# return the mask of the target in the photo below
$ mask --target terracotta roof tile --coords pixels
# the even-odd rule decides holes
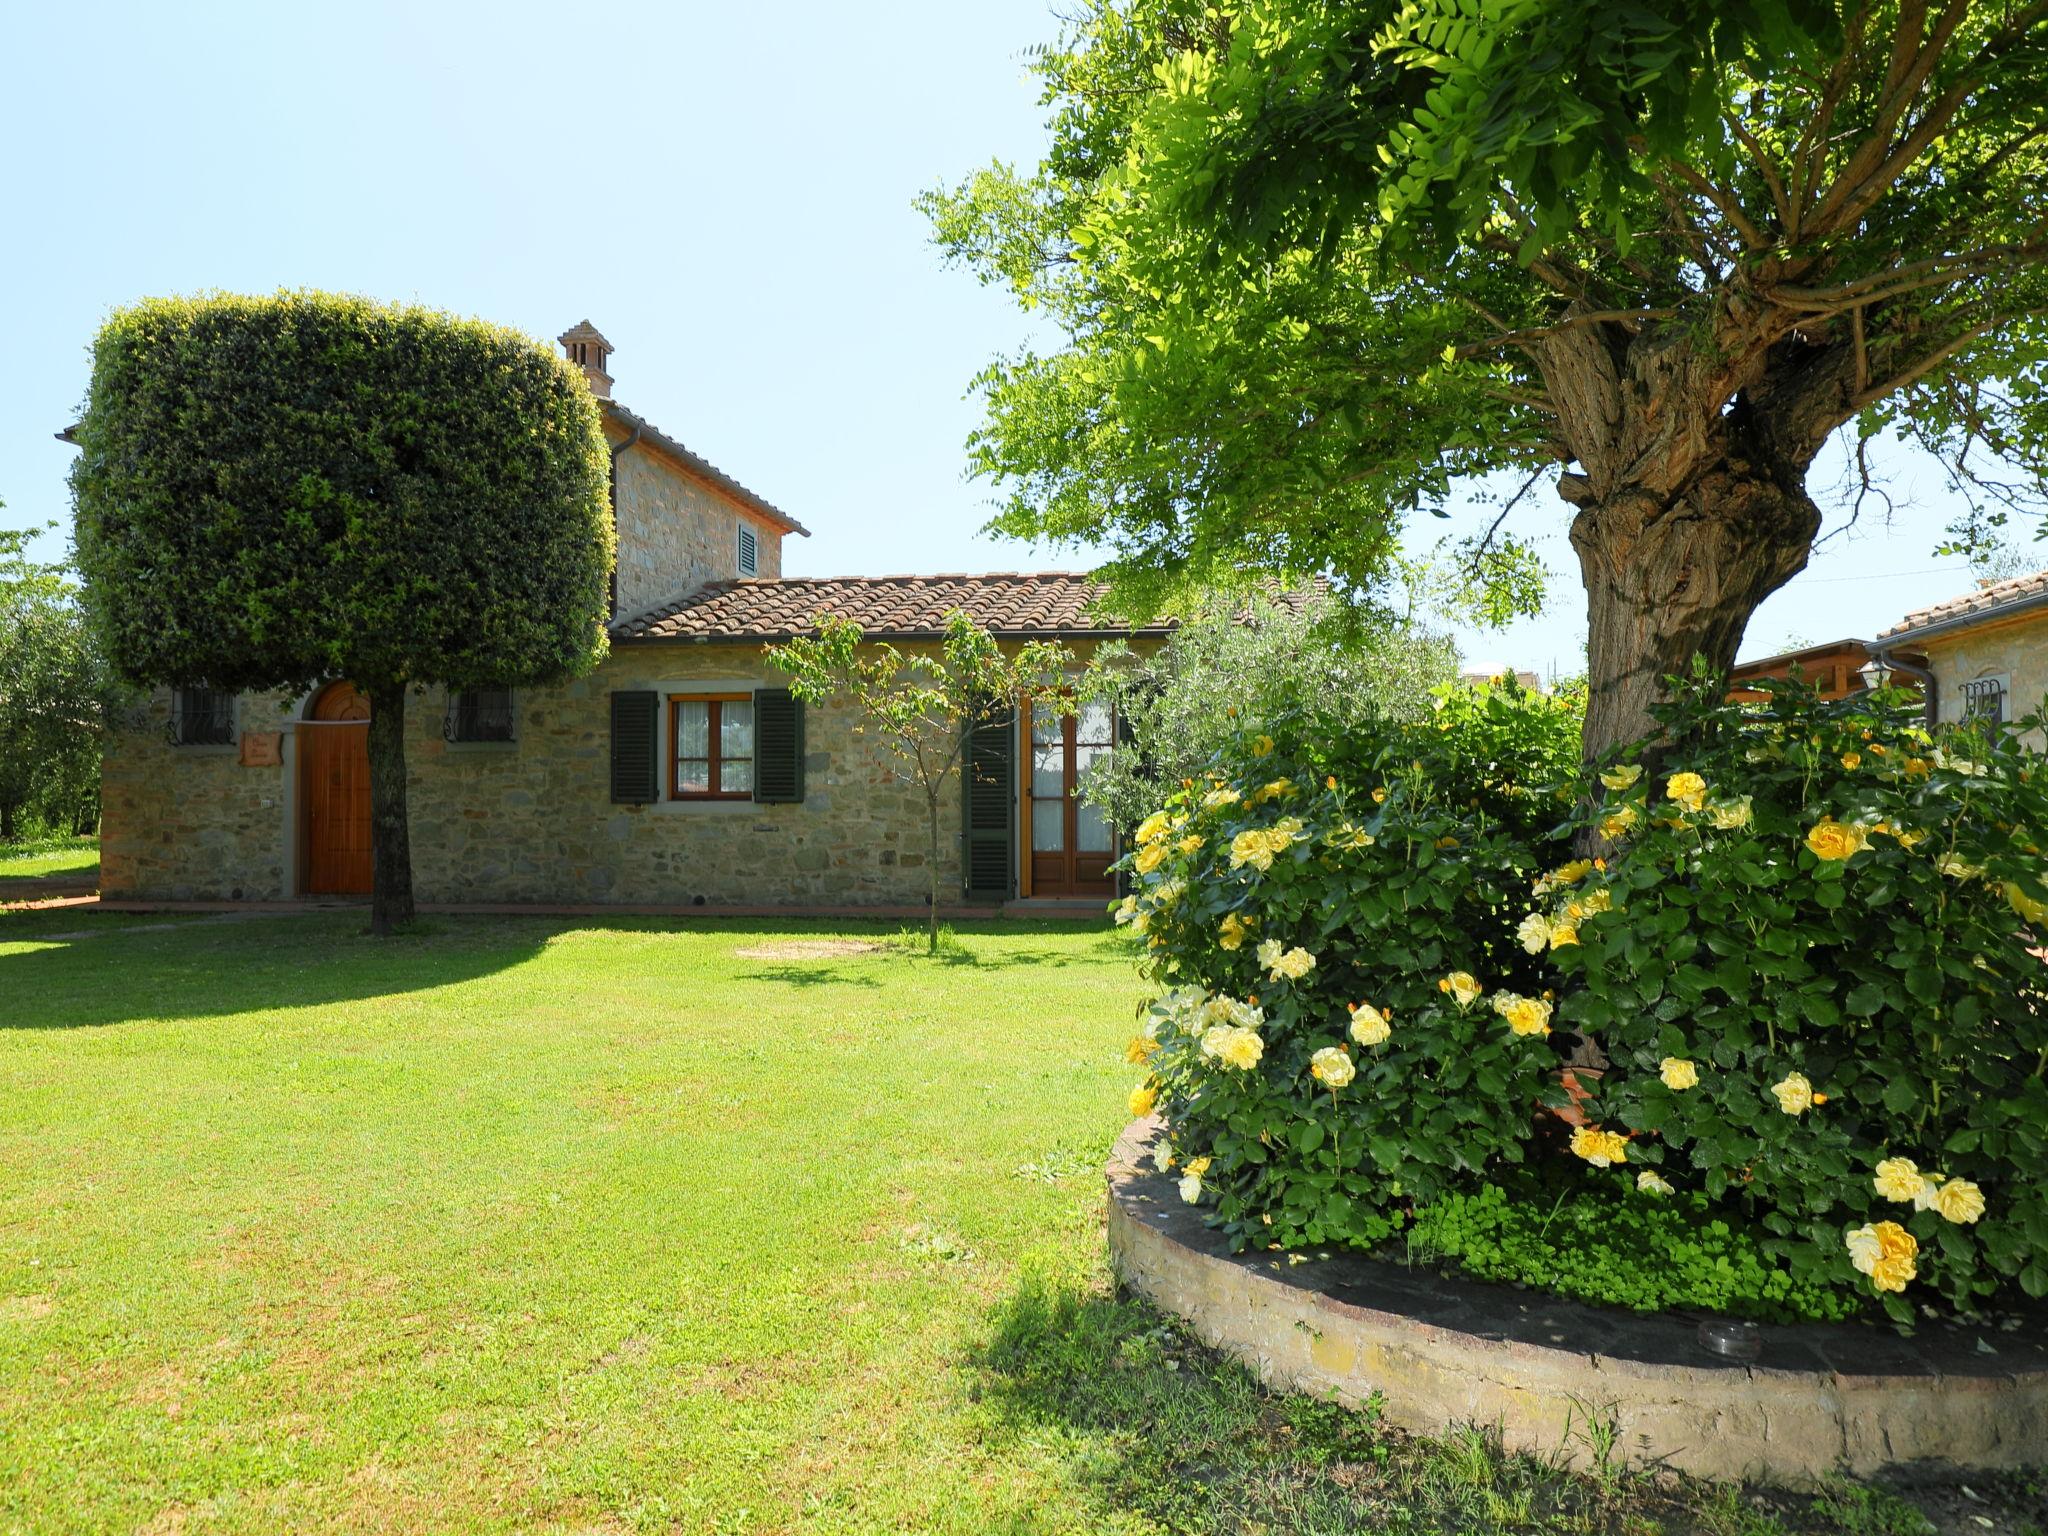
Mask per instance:
[[[816,615],[829,613],[851,620],[876,637],[921,637],[942,634],[948,614],[958,608],[983,627],[1003,635],[1164,633],[1169,625],[1125,626],[1091,611],[1105,584],[1082,572],[1006,573],[734,580],[712,583],[612,624],[612,635],[621,641],[785,639],[811,629]]]
[[[2048,569],[2005,580],[1982,582],[1975,590],[1908,614],[1902,622],[1882,632],[1879,639],[1890,639],[1932,628],[1959,627],[1960,623],[2010,608],[2028,607],[2037,602],[2048,601]]]

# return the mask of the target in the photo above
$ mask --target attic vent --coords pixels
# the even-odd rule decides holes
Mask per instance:
[[[742,522],[738,525],[737,540],[737,562],[739,574],[744,577],[752,577],[757,574],[758,562],[757,538],[753,530]]]

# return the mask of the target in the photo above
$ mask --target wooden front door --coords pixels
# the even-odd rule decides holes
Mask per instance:
[[[306,866],[305,891],[309,894],[369,894],[372,884],[371,804],[367,746],[369,707],[367,699],[351,684],[337,681],[321,692],[298,731]]]
[[[1074,797],[1081,775],[1094,760],[1113,749],[1113,717],[1107,703],[1088,703],[1074,716],[1060,716],[1033,703],[1030,713],[1030,768],[1025,803],[1029,842],[1030,896],[1049,898],[1108,897],[1114,893],[1114,879],[1108,869],[1114,857],[1114,837],[1101,812]]]

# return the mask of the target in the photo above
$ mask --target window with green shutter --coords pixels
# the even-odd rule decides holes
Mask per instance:
[[[1013,893],[1014,840],[1017,796],[1014,764],[1013,721],[1006,717],[1001,722],[972,728],[962,757],[964,866],[966,893],[970,899],[1007,900]]]
[[[758,803],[801,803],[804,798],[805,719],[803,702],[786,689],[761,689],[754,692],[755,768],[753,799]]]
[[[660,697],[655,691],[620,691],[611,694],[611,798],[614,803],[654,803],[659,797],[658,740]]]

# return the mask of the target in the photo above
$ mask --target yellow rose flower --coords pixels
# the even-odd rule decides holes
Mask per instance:
[[[1534,881],[1533,893],[1540,896],[1558,888],[1575,884],[1593,870],[1593,860],[1581,859],[1569,862]]]
[[[1275,750],[1275,744],[1273,739],[1270,735],[1262,734],[1255,738],[1251,744],[1251,750],[1256,757],[1264,757],[1269,755]]]
[[[1220,924],[1218,941],[1221,948],[1231,951],[1239,949],[1248,937],[1255,920],[1248,920],[1236,913],[1226,915]]]
[[[1982,874],[1982,867],[1972,864],[1952,853],[1945,853],[1936,858],[1935,865],[1939,872],[1946,876],[1959,880],[1973,879]]]
[[[1625,805],[1603,818],[1600,824],[1600,835],[1610,842],[1622,837],[1638,823],[1639,815],[1634,806]]]
[[[1906,758],[1902,765],[1903,772],[1909,776],[1916,777],[1925,777],[1931,773],[1932,765],[1930,761],[1921,757],[1914,756]]]
[[[1356,1075],[1355,1066],[1350,1057],[1341,1047],[1331,1046],[1314,1051],[1311,1060],[1311,1073],[1317,1080],[1333,1090],[1342,1088],[1352,1082]]]
[[[1660,1078],[1667,1087],[1675,1091],[1684,1091],[1697,1087],[1699,1076],[1695,1063],[1688,1059],[1672,1057],[1664,1057],[1660,1064]]]
[[[1240,1026],[1218,1025],[1206,1030],[1200,1043],[1203,1053],[1237,1070],[1247,1071],[1257,1066],[1263,1054],[1263,1040],[1254,1030]]]
[[[1522,919],[1517,930],[1517,938],[1527,953],[1534,954],[1542,952],[1551,940],[1551,923],[1545,915],[1539,912],[1531,912]]]
[[[1130,1115],[1134,1118],[1143,1118],[1152,1114],[1157,1098],[1157,1085],[1148,1080],[1133,1089],[1128,1098],[1127,1105]]]
[[[1653,1170],[1645,1169],[1637,1175],[1637,1188],[1639,1192],[1657,1196],[1669,1196],[1675,1192],[1673,1186]]]
[[[1543,999],[1526,997],[1507,992],[1499,992],[1494,995],[1491,1005],[1494,1011],[1505,1019],[1513,1033],[1519,1036],[1548,1035],[1553,1004]]]
[[[1143,846],[1134,858],[1134,867],[1139,874],[1150,874],[1166,861],[1169,851],[1164,844],[1155,842]]]
[[[1807,847],[1820,859],[1826,861],[1839,861],[1848,859],[1867,845],[1868,829],[1857,823],[1841,823],[1830,817],[1825,818],[1810,829],[1805,840]]]
[[[1459,1007],[1464,1010],[1483,993],[1481,987],[1469,972],[1458,971],[1439,979],[1438,987],[1440,991],[1453,997]]]
[[[1933,1208],[1947,1221],[1957,1224],[1975,1223],[1985,1213],[1986,1203],[1979,1186],[1969,1180],[1949,1179],[1941,1183],[1933,1198]]]
[[[1873,1187],[1880,1196],[1896,1202],[1913,1202],[1928,1182],[1911,1159],[1896,1157],[1882,1160],[1876,1165]]]
[[[2007,881],[2002,886],[2005,897],[2015,913],[2028,923],[2038,924],[2048,917],[2048,905],[2031,897],[2015,882]]]
[[[1269,782],[1256,789],[1248,799],[1248,803],[1256,805],[1292,794],[1295,787],[1290,779],[1284,777]]]
[[[1262,872],[1270,870],[1275,852],[1265,831],[1249,828],[1233,837],[1230,847],[1230,867],[1234,869],[1248,865]]]
[[[1549,945],[1552,950],[1562,947],[1579,944],[1578,930],[1573,924],[1560,922],[1552,925],[1549,936]]]
[[[1160,810],[1153,813],[1140,823],[1134,834],[1135,840],[1141,844],[1151,843],[1164,836],[1169,829],[1170,818],[1166,811]]]
[[[1641,764],[1632,763],[1619,765],[1600,774],[1600,781],[1608,789],[1619,792],[1624,791],[1633,786],[1640,778],[1642,771]]]
[[[1352,1039],[1362,1046],[1375,1047],[1384,1043],[1392,1036],[1389,1016],[1368,1003],[1361,1003],[1350,1007],[1351,1021],[1349,1031]]]
[[[1712,826],[1719,830],[1732,830],[1744,828],[1750,825],[1753,817],[1753,796],[1743,796],[1736,799],[1715,802],[1709,810],[1709,818]]]
[[[1127,1061],[1133,1064],[1142,1064],[1159,1049],[1158,1043],[1146,1036],[1140,1035],[1132,1038],[1127,1044],[1126,1055]]]
[[[1782,1112],[1796,1116],[1805,1112],[1818,1102],[1808,1079],[1802,1074],[1794,1072],[1772,1086],[1771,1091],[1776,1098]]]
[[[1853,772],[1861,766],[1862,758],[1860,754],[1852,751],[1842,754],[1840,760],[1844,769]]]
[[[1184,1203],[1193,1204],[1199,1203],[1203,1192],[1203,1182],[1200,1176],[1190,1173],[1181,1178],[1178,1183],[1178,1191]]]
[[[1255,954],[1256,963],[1261,967],[1270,969],[1280,956],[1285,947],[1280,939],[1270,938],[1258,944]]]
[[[1377,787],[1371,791],[1371,798],[1375,804],[1383,804],[1387,798],[1389,792],[1383,787]]]
[[[1847,1234],[1846,1242],[1854,1268],[1871,1277],[1876,1290],[1901,1292],[1917,1273],[1916,1258],[1918,1246],[1912,1235],[1895,1222],[1883,1221],[1853,1230]]]
[[[1212,790],[1205,794],[1202,802],[1204,809],[1213,810],[1225,808],[1240,802],[1241,796],[1235,788],[1221,787]]]
[[[1610,911],[1613,905],[1612,892],[1607,888],[1603,887],[1589,891],[1581,898],[1582,914],[1588,916]]]
[[[1666,795],[1668,799],[1683,806],[1688,811],[1699,812],[1703,807],[1707,790],[1706,782],[1699,774],[1691,772],[1682,772],[1669,776],[1666,785]]]
[[[1582,1125],[1574,1130],[1570,1143],[1572,1152],[1597,1168],[1627,1162],[1627,1138],[1619,1133]]]
[[[1298,946],[1285,951],[1270,963],[1270,979],[1278,980],[1283,979],[1298,981],[1316,967],[1316,957],[1304,948]]]
[[[1926,839],[1930,835],[1924,830],[1910,829],[1902,827],[1894,827],[1891,834],[1902,848],[1910,850]]]
[[[1117,906],[1114,911],[1114,921],[1119,925],[1130,922],[1137,914],[1137,896],[1128,894]]]
[[[1192,855],[1202,850],[1205,844],[1204,838],[1198,833],[1189,833],[1177,839],[1173,845],[1175,851],[1183,856]]]

